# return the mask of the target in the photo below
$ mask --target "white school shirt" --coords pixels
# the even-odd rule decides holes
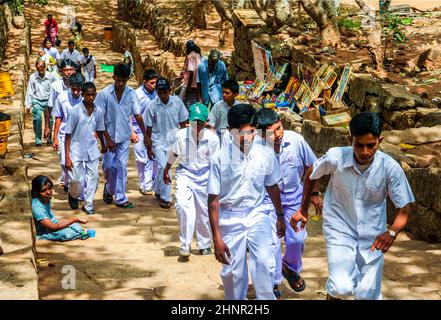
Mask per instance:
[[[141,85],[140,87],[135,90],[140,106],[140,114],[144,114],[144,112],[149,102],[157,97],[157,94],[155,90],[151,93],[150,93],[145,89],[144,85]],[[132,116],[132,121],[133,129],[137,134],[141,133],[141,130],[135,118],[133,117]]]
[[[144,122],[147,126],[152,128],[152,139],[153,147],[161,146],[167,148],[173,144],[180,123],[186,121],[188,118],[188,112],[184,104],[180,98],[176,96],[169,96],[169,101],[165,105],[158,96],[150,102],[144,110],[143,117]]]
[[[62,77],[61,79],[57,80],[54,81],[51,85],[49,98],[48,105],[50,108],[54,108],[58,97],[62,92],[69,91],[69,87],[65,86],[63,79]]]
[[[64,132],[71,135],[70,154],[73,161],[94,161],[100,157],[100,152],[97,139],[95,135],[96,131],[105,131],[104,116],[102,110],[95,106],[92,114],[88,116],[86,108],[82,102],[71,109],[69,114],[69,118]]]
[[[61,59],[66,60],[66,59],[70,59],[71,60],[77,64],[81,61],[81,54],[75,48],[71,53],[68,48],[66,49],[64,49],[61,54]]]
[[[51,84],[55,81],[54,76],[47,71],[46,70],[43,78],[39,75],[38,70],[30,76],[26,93],[25,106],[32,106],[32,99],[44,100],[48,100],[50,96]]]
[[[253,142],[250,148],[248,155],[244,155],[232,141],[226,145],[222,145],[221,149],[214,154],[210,161],[210,172],[208,180],[207,193],[220,196],[220,204],[222,209],[230,211],[240,211],[252,209],[262,204],[267,193],[266,186],[272,186],[278,183],[281,178],[280,168],[273,150],[259,143]]]
[[[303,185],[302,178],[305,172],[305,166],[310,167],[317,159],[312,149],[301,135],[293,131],[285,130],[282,140],[279,154],[275,153],[275,155],[279,163],[282,176],[282,178],[279,184],[279,188],[281,195],[282,204],[297,205],[301,203],[303,192]],[[268,195],[264,202],[272,203]],[[261,140],[261,143],[265,144],[266,140]]]
[[[209,117],[208,124],[213,127],[215,127],[216,132],[220,135],[221,131],[228,128],[228,120],[227,116],[229,108],[230,108],[227,103],[222,100],[220,100],[214,104],[210,112]],[[237,100],[235,100],[233,104],[233,106],[238,104]]]
[[[120,101],[119,103],[116,97],[115,88],[114,84],[111,84],[99,92],[95,101],[95,105],[99,107],[103,110],[106,128],[110,136],[115,143],[120,143],[127,142],[130,138],[132,133],[131,116],[140,114],[140,109],[139,102],[136,96],[134,89],[126,85]]]
[[[219,138],[210,129],[203,129],[201,132],[201,139],[198,145],[196,145],[191,127],[187,127],[179,130],[176,135],[176,138],[172,148],[173,153],[179,156],[178,161],[181,166],[190,171],[195,172],[205,171],[209,169],[210,162],[210,158],[219,150],[220,146]]]
[[[88,58],[90,56],[91,56],[89,63],[85,66],[83,66],[84,72],[86,72],[90,74],[94,73],[95,68],[93,67],[97,64],[96,63],[95,57],[90,55],[88,56],[87,59],[84,55],[82,56],[80,62],[82,65],[87,62]]]
[[[51,49],[44,48],[45,53],[49,53],[55,60],[61,59],[61,57],[59,53],[58,49],[57,49],[53,47],[49,48]]]
[[[69,91],[65,91],[61,93],[58,97],[54,107],[52,111],[52,115],[56,118],[61,118],[61,122],[58,134],[58,139],[64,141],[65,135],[65,130],[71,109],[82,102],[83,98],[81,94],[78,98],[74,98],[70,90]]]
[[[361,173],[355,161],[352,147],[338,147],[329,149],[327,153],[316,161],[313,165],[313,171],[310,178],[315,180],[330,173],[331,177],[325,193],[323,211],[323,233],[328,245],[347,245],[348,234],[357,243],[361,254],[367,263],[381,256],[382,252],[378,249],[371,253],[370,248],[376,237],[386,231],[386,197],[389,196],[396,208],[402,208],[415,201],[412,191],[402,168],[393,158],[381,151],[377,151],[370,167],[365,172]]]

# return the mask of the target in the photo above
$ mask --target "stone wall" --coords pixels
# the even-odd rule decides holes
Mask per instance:
[[[8,32],[11,26],[12,22],[12,16],[8,5],[6,4],[2,4],[4,5],[0,5],[0,63],[5,57],[6,46],[8,39]]]
[[[158,50],[156,47],[156,41],[150,33],[146,30],[141,30],[133,28],[130,23],[119,21],[115,21],[112,23],[113,35],[113,45],[116,50],[120,44],[124,44],[132,54],[135,62],[135,72],[138,82],[142,83],[143,73],[146,68],[152,68],[171,81],[179,76],[185,57],[176,57],[170,52],[162,50]]]
[[[8,43],[9,52],[14,53],[14,66],[9,70],[13,83],[15,93],[11,98],[11,104],[3,111],[11,115],[12,122],[10,135],[8,139],[8,152],[5,160],[0,160],[0,245],[3,251],[0,261],[0,300],[8,299],[15,300],[19,299],[34,300],[39,300],[35,239],[35,225],[32,217],[30,193],[30,188],[27,178],[27,163],[23,160],[24,102],[24,96],[28,79],[30,48],[30,28],[26,21],[22,26],[24,37],[18,42]]]

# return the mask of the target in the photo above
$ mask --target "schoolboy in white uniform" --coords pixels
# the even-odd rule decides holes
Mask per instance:
[[[70,177],[69,190],[69,195],[77,201],[80,196],[85,200],[82,209],[87,214],[96,214],[93,205],[93,199],[98,186],[99,178],[98,168],[99,164],[100,152],[95,134],[99,137],[101,145],[101,153],[107,152],[107,148],[104,142],[104,136],[109,136],[105,129],[104,118],[102,110],[94,105],[94,101],[96,97],[96,88],[93,83],[88,82],[83,85],[82,90],[83,102],[73,107],[70,111],[65,131],[65,165]]]
[[[140,109],[139,102],[135,94],[135,90],[127,85],[130,75],[130,69],[127,64],[119,63],[115,65],[113,78],[115,83],[110,85],[99,92],[95,101],[95,105],[101,107],[104,113],[106,129],[110,137],[110,141],[106,141],[108,149],[114,152],[108,152],[103,155],[103,169],[106,181],[103,193],[103,199],[105,203],[110,204],[113,202],[116,206],[126,209],[133,208],[133,203],[129,201],[126,195],[126,189],[130,140],[132,132],[131,117],[134,116],[143,134],[145,134],[144,122],[140,113]]]
[[[239,93],[239,84],[234,80],[226,80],[222,85],[222,99],[214,104],[210,112],[208,124],[211,129],[215,130],[215,131],[220,139],[227,130],[228,128],[228,123],[227,114],[229,109],[234,105],[238,104],[236,98]]]
[[[77,66],[72,60],[68,59],[61,62],[60,67],[62,78],[53,82],[51,86],[48,104],[48,110],[50,118],[50,136],[52,137],[53,122],[52,120],[53,116],[52,113],[57,101],[58,96],[63,92],[69,91],[70,87],[69,79],[72,74],[75,74]],[[54,132],[53,136],[47,144],[51,143],[55,151],[59,152],[58,153],[60,164],[62,162],[59,142],[58,139],[58,135]],[[65,178],[66,180],[64,167],[60,165],[60,175],[58,179],[59,183],[64,185],[64,191],[67,192],[68,186],[64,184]],[[65,146],[60,146],[63,148]]]
[[[153,180],[156,174],[157,169],[154,160],[150,160],[147,154],[147,150],[144,143],[144,137],[136,121],[136,119],[132,118],[132,123],[133,129],[131,141],[134,143],[134,150],[139,180],[139,190],[142,195],[151,195],[154,193],[153,188]],[[143,84],[135,91],[140,105],[141,114],[143,114],[149,102],[157,97],[156,90],[155,92],[157,78],[160,76],[153,69],[149,69],[144,72],[143,79]]]
[[[301,203],[303,188],[302,179],[305,170],[313,164],[317,159],[312,150],[301,135],[292,131],[284,130],[278,113],[271,109],[263,108],[257,112],[257,127],[262,138],[261,142],[275,151],[276,158],[280,165],[282,176],[279,186],[286,227],[285,240],[286,250],[282,259],[281,239],[279,240],[275,254],[276,262],[276,273],[274,291],[277,298],[281,296],[278,286],[282,281],[282,275],[286,278],[290,286],[294,291],[299,292],[303,291],[306,286],[305,280],[300,277],[300,273],[303,269],[302,258],[304,250],[304,243],[307,236],[306,230],[296,233],[289,224],[291,215],[299,209]],[[320,198],[315,195],[312,199],[318,213],[320,213],[322,206]],[[271,216],[273,221],[273,228],[275,234],[276,232],[276,216],[274,208],[272,208]],[[265,202],[272,206],[270,199],[266,197]],[[318,190],[315,191],[318,196]]]
[[[170,85],[168,80],[164,78],[158,78],[156,85],[157,97],[149,103],[144,112],[143,116],[147,129],[147,151],[149,159],[155,159],[158,169],[154,183],[154,189],[155,195],[158,199],[161,208],[170,209],[172,199],[171,194],[171,184],[165,184],[163,179],[165,167],[167,163],[169,150],[175,140],[175,136],[179,126],[183,129],[188,118],[188,112],[184,104],[180,98],[176,96],[170,96]]]
[[[276,246],[269,217],[270,209],[263,201],[267,192],[272,200],[278,216],[277,223],[278,237],[283,237],[285,229],[278,185],[281,178],[279,165],[275,157],[273,150],[261,144],[253,142],[255,135],[255,109],[249,104],[239,104],[228,110],[228,119],[231,136],[230,143],[214,154],[210,161],[210,171],[207,190],[210,221],[213,237],[216,259],[223,264],[221,274],[226,300],[246,300],[248,286],[247,247],[250,253],[250,271],[257,299],[274,300],[273,286],[275,271],[274,251]]]
[[[91,82],[93,83],[97,75],[96,68],[96,61],[95,57],[90,54],[88,48],[83,48],[82,53],[83,51],[83,55],[81,58],[80,63],[83,69],[83,73],[85,78],[85,82]]]
[[[410,211],[410,204],[415,200],[403,170],[394,159],[382,152],[377,150],[382,140],[382,120],[378,114],[369,112],[357,114],[350,122],[350,141],[353,146],[332,148],[322,157],[315,162],[306,175],[301,209],[292,216],[290,223],[296,231],[303,229],[308,219],[308,209],[311,193],[318,179],[324,175],[332,175],[324,197],[323,216],[323,232],[327,248],[329,276],[326,287],[329,300],[355,296],[355,299],[365,300],[381,299],[381,281],[384,262],[384,255],[393,243],[397,235],[406,225]],[[386,199],[388,195],[396,207],[396,217],[388,230],[386,224]],[[298,221],[302,222],[299,229]]]
[[[54,108],[51,115],[55,117],[54,134],[54,142],[57,146],[60,161],[60,165],[64,174],[64,186],[68,188],[69,178],[65,164],[65,131],[70,111],[74,106],[81,103],[83,99],[82,95],[82,87],[84,83],[84,78],[80,73],[74,74],[69,78],[70,90],[62,92],[58,97]],[[68,194],[68,198],[71,209],[78,209],[78,202]]]
[[[201,255],[207,255],[211,254],[211,234],[207,204],[208,196],[206,192],[209,172],[209,162],[212,155],[219,150],[220,144],[219,139],[216,134],[210,130],[205,128],[207,121],[209,112],[207,107],[203,104],[199,103],[195,103],[189,107],[189,113],[190,127],[179,130],[176,135],[176,139],[172,149],[169,155],[169,159],[164,171],[164,182],[170,185],[169,171],[176,159],[179,158],[179,165],[176,171],[176,211],[180,227],[180,239],[181,243],[180,252],[180,257],[185,259],[190,256],[190,249],[196,222],[196,230],[197,244]]]

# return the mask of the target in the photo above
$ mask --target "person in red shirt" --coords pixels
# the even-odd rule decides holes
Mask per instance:
[[[55,41],[58,35],[58,24],[55,19],[53,19],[51,14],[48,14],[47,18],[49,18],[44,22],[45,28],[45,30],[46,38],[50,40],[54,47],[55,45]]]

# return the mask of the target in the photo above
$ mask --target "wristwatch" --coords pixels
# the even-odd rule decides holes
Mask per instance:
[[[315,191],[311,193],[311,196],[319,196],[320,193],[317,191]]]
[[[397,235],[395,231],[391,230],[386,231],[388,232],[391,237],[396,238],[396,234]]]

